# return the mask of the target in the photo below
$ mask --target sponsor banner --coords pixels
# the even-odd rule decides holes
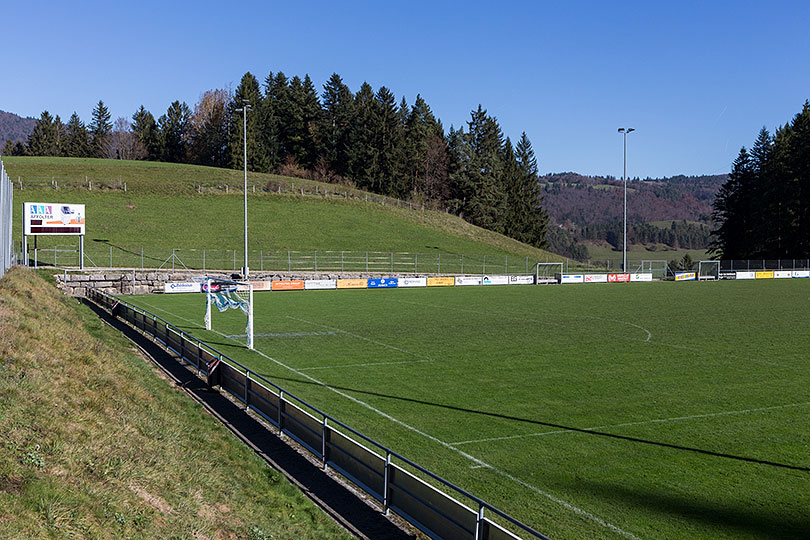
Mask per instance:
[[[455,286],[461,286],[482,285],[482,277],[478,276],[457,276],[455,279]]]
[[[451,276],[444,276],[440,277],[427,277],[427,287],[440,286],[455,286],[455,278]]]
[[[351,278],[347,279],[338,279],[336,285],[336,289],[364,289],[368,287],[368,280],[365,278]]]
[[[774,277],[774,272],[772,271],[756,271],[755,274],[755,279],[773,279]]]
[[[560,274],[559,281],[561,284],[580,283],[584,282],[584,274]]]
[[[790,271],[774,271],[774,278],[777,279],[792,278],[792,272]]]
[[[535,283],[535,276],[529,275],[510,275],[509,278],[509,285],[529,285]]]
[[[304,289],[309,290],[318,290],[337,289],[337,280],[333,279],[323,279],[319,280],[304,280]]]
[[[482,283],[484,285],[505,285],[509,283],[509,276],[503,275],[498,275],[494,276],[483,276]]]
[[[537,284],[556,284],[560,283],[558,275],[554,277],[547,276],[545,277],[539,277],[537,280]]]
[[[398,285],[398,278],[374,278],[367,280],[367,288],[396,288]]]
[[[304,284],[303,280],[281,280],[277,281],[272,281],[272,291],[289,290],[304,290]]]
[[[735,272],[720,272],[719,277],[719,279],[724,280],[732,280],[737,279],[737,273]]]
[[[608,283],[630,282],[630,274],[626,273],[620,273],[616,274],[608,274]]]
[[[691,281],[696,280],[696,272],[675,272],[675,281]]]
[[[202,291],[202,284],[198,282],[177,282],[173,283],[164,283],[164,293],[180,293],[197,292],[197,293]]]
[[[268,291],[272,290],[272,281],[248,281],[249,284],[253,286],[254,292],[259,291]]]
[[[738,280],[751,279],[755,279],[755,274],[757,273],[750,271],[737,271],[736,274],[736,279]]]
[[[792,271],[792,277],[795,278],[810,278],[810,270],[796,270]]]
[[[653,282],[653,273],[634,273],[630,275],[630,282]]]
[[[47,203],[39,203],[25,202],[23,206],[23,229],[25,235],[85,235],[85,205],[81,204]]]
[[[583,280],[584,283],[608,283],[608,274],[585,274]]]
[[[407,287],[426,287],[428,283],[428,278],[424,277],[418,278],[409,277],[411,278],[398,278],[398,288]]]

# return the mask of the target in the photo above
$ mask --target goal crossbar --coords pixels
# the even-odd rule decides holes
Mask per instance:
[[[253,286],[249,283],[210,277],[206,277],[204,287],[206,295],[206,303],[205,324],[206,330],[212,330],[212,306],[216,307],[218,311],[224,312],[230,309],[240,309],[247,317],[246,332],[248,349],[254,349],[253,299]]]

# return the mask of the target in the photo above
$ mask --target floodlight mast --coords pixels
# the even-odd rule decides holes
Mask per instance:
[[[244,259],[243,276],[246,280],[249,276],[248,259],[247,215],[247,161],[246,126],[246,117],[247,111],[252,109],[247,100],[243,100],[243,107],[234,109],[238,112],[243,112],[243,123],[244,145],[243,143],[244,156],[243,160],[244,166],[244,187],[243,191],[244,197]]]
[[[622,271],[626,273],[627,271],[627,181],[626,164],[627,134],[628,134],[636,130],[633,128],[622,128],[618,128],[618,132],[623,134],[624,143],[623,156],[624,165],[623,174],[624,192],[623,221],[624,225],[623,242],[623,260]]]

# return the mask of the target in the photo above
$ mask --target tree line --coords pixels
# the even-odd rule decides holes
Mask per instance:
[[[791,122],[781,127],[772,135],[763,127],[750,151],[743,146],[733,164],[732,171],[718,193],[713,205],[713,219],[716,225],[711,250],[715,257],[727,259],[774,259],[810,257],[810,102],[806,101],[801,112],[795,115]]]
[[[479,105],[465,125],[446,132],[420,94],[411,105],[383,85],[375,91],[367,82],[353,93],[337,74],[332,75],[319,94],[308,74],[304,78],[271,72],[262,82],[247,72],[236,89],[206,91],[192,110],[185,102],[174,101],[158,119],[142,106],[129,119],[119,118],[112,124],[109,110],[101,100],[93,110],[90,124],[86,126],[75,112],[66,124],[44,111],[27,142],[7,143],[4,154],[153,160],[243,169],[246,138],[247,169],[354,185],[359,189],[446,209],[474,224],[538,247],[545,247],[548,216],[543,206],[536,157],[525,131],[515,144],[504,135],[496,119]]]

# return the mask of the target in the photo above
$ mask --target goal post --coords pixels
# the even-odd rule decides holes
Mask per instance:
[[[536,277],[535,284],[542,284],[559,283],[557,275],[564,273],[564,263],[560,262],[548,262],[546,263],[536,263],[535,268],[534,268]]]
[[[715,280],[719,279],[720,269],[720,261],[699,261],[698,266],[698,274],[697,276],[698,280]]]
[[[253,291],[253,287],[250,283],[234,281],[220,278],[207,277],[205,281],[204,290],[206,294],[206,302],[205,325],[206,330],[212,330],[212,306],[217,308],[221,313],[231,309],[239,309],[247,316],[246,333],[248,349],[254,349]]]

